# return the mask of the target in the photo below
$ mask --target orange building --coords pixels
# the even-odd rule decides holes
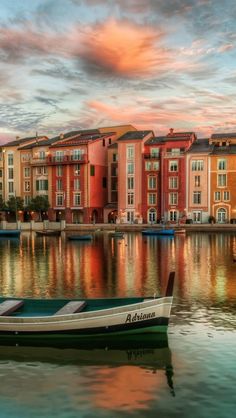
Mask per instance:
[[[236,133],[230,133],[226,134],[213,134],[210,139],[210,144],[214,147],[210,155],[210,181],[211,187],[210,202],[211,214],[215,219],[217,223],[233,222],[236,221],[236,192],[235,194],[236,186]]]

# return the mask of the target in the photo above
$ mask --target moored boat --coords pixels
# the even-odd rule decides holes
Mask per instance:
[[[69,235],[68,238],[67,236],[68,240],[84,241],[89,241],[93,239],[93,236],[90,234],[84,234],[86,235],[80,234],[76,234],[78,235]]]
[[[134,334],[152,333],[156,332],[163,333],[167,331],[171,310],[173,295],[174,278],[175,273],[171,271],[169,278],[165,296],[161,297],[147,297],[93,299],[81,300],[75,299],[71,300],[53,299],[26,299],[0,298],[0,335],[1,339],[7,338],[22,339],[29,337],[45,340],[43,338],[68,338],[79,337],[88,338]]]
[[[175,234],[175,230],[173,229],[163,228],[161,229],[148,229],[142,230],[142,235],[149,236],[155,236],[162,235],[173,236]]]
[[[10,230],[5,229],[3,230],[4,229],[0,230],[0,238],[3,237],[11,237],[18,238],[20,236],[21,232],[22,231],[18,229]]]
[[[59,230],[38,230],[36,231],[35,231],[37,236],[59,236],[61,235],[61,231]]]

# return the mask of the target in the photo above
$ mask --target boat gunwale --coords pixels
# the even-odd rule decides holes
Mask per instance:
[[[24,325],[28,324],[32,324],[36,325],[37,323],[41,324],[44,323],[48,324],[53,323],[73,323],[77,321],[89,320],[93,320],[117,316],[122,314],[129,313],[133,311],[139,311],[143,309],[147,309],[153,306],[161,307],[161,305],[172,305],[173,296],[164,296],[158,298],[146,299],[142,302],[135,303],[127,305],[119,306],[115,307],[96,310],[86,312],[82,312],[70,314],[59,315],[41,316],[0,316],[0,325],[13,324]]]

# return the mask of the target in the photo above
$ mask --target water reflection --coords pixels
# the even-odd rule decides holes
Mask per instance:
[[[185,312],[184,319],[196,316],[196,312],[202,312],[200,320],[204,320],[205,315],[214,315],[213,311],[219,309],[227,315],[235,309],[236,291],[235,269],[236,265],[233,260],[233,255],[236,250],[236,238],[234,234],[222,233],[194,233],[184,236],[178,235],[174,238],[162,237],[144,237],[139,233],[126,233],[124,239],[120,240],[110,237],[108,232],[95,232],[93,242],[68,241],[64,233],[59,237],[36,237],[34,233],[22,232],[20,240],[0,240],[0,291],[3,296],[32,297],[95,297],[144,295],[160,294],[165,291],[169,271],[176,270],[175,301],[176,311]]]
[[[77,397],[77,409],[80,405],[80,400],[89,404],[89,409],[96,408],[101,408],[109,410],[118,410],[122,409],[132,411],[146,409],[151,401],[155,400],[161,390],[167,390],[174,396],[172,361],[167,336],[128,337],[121,339],[112,339],[107,346],[101,339],[89,344],[84,342],[74,345],[55,347],[16,346],[10,345],[0,347],[0,373],[5,382],[0,395],[11,399],[16,390],[17,394],[16,401],[28,407],[33,407],[34,402],[38,403],[40,398],[44,401],[47,391],[47,398],[53,399],[55,393],[59,393],[66,388],[67,392],[64,396],[68,396],[73,403]],[[32,393],[32,382],[40,395],[33,401],[29,393]],[[47,402],[49,408],[52,402]],[[14,386],[17,381],[17,388]],[[38,408],[42,406],[38,404]]]

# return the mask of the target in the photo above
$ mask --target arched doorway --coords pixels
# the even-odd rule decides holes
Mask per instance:
[[[93,210],[92,213],[91,217],[91,221],[93,224],[97,223],[98,219],[98,211],[97,210]]]
[[[114,210],[108,214],[108,222],[111,223],[116,223],[116,221],[118,214],[117,210]]]
[[[156,223],[157,221],[157,212],[155,208],[150,208],[148,211],[148,223]]]
[[[217,222],[220,223],[225,223],[227,220],[227,210],[224,208],[220,208],[219,210],[218,208],[217,215]]]

